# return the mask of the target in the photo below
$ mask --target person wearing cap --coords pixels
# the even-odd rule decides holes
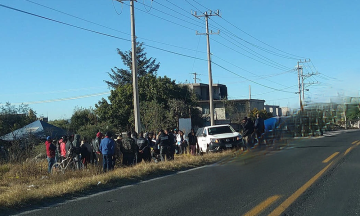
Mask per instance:
[[[47,154],[48,166],[48,172],[51,173],[51,169],[55,162],[55,153],[56,147],[53,143],[52,145],[52,138],[49,136],[48,136],[45,142],[46,150]]]
[[[113,139],[110,137],[112,137],[112,133],[111,132],[107,132],[104,139],[102,139],[99,148],[99,152],[100,150],[103,156],[103,171],[106,172],[113,169],[113,164],[112,160],[114,153],[115,147],[115,143]]]

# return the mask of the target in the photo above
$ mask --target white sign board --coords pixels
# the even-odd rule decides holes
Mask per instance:
[[[183,131],[187,138],[188,133],[190,133],[192,127],[191,126],[191,118],[180,118],[179,121],[179,130]]]

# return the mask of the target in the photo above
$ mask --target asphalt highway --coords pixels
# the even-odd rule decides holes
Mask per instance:
[[[19,213],[23,215],[122,215],[130,216],[135,215],[293,215],[360,215],[360,145],[360,130],[348,130],[318,138],[295,139],[286,148],[281,150],[265,151],[253,150],[226,160],[219,163],[182,172],[95,194],[86,197],[82,197],[45,207],[38,207],[37,209]]]

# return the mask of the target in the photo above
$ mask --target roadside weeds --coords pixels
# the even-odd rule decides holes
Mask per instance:
[[[220,160],[233,154],[232,150],[220,153],[212,154],[208,154],[201,156],[196,156],[184,155],[176,157],[174,161],[154,163],[141,163],[135,166],[129,167],[119,167],[112,171],[105,173],[101,173],[101,168],[88,165],[88,169],[73,171],[68,171],[64,174],[59,173],[47,175],[47,161],[42,161],[36,164],[35,162],[19,164],[6,164],[0,166],[0,209],[11,209],[25,207],[31,204],[39,204],[50,198],[59,198],[69,196],[80,195],[93,190],[104,190],[137,182],[169,173],[197,167],[218,162]]]

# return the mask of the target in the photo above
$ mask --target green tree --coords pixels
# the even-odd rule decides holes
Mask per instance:
[[[189,90],[187,86],[177,85],[174,80],[167,77],[156,77],[155,75],[147,74],[139,78],[139,97],[141,110],[140,115],[145,130],[154,130],[159,128],[176,127],[176,114],[180,117],[189,117],[189,111],[193,110],[196,106],[196,96]],[[110,94],[108,103],[104,98],[96,104],[96,112],[102,121],[110,121],[110,122],[123,130],[129,130],[134,127],[133,106],[133,98],[132,85],[129,83],[117,87],[117,89],[111,91],[111,96]],[[192,115],[199,115],[199,112],[193,111]]]
[[[48,123],[60,128],[61,128],[68,131],[70,130],[70,122],[68,120],[62,119],[56,119],[58,120],[49,121]]]
[[[116,67],[112,68],[108,73],[112,81],[105,81],[111,89],[116,89],[119,85],[123,85],[127,84],[132,83],[132,75],[131,71],[132,65],[132,50],[123,52],[119,49],[116,50],[120,56],[123,63],[128,69],[124,69]],[[147,74],[156,75],[158,70],[160,66],[160,63],[156,63],[156,59],[151,58],[147,58],[146,54],[147,54],[144,50],[143,43],[137,43],[136,53],[137,59],[137,66],[138,64],[137,71],[138,77],[141,77]]]
[[[71,118],[70,126],[70,130],[74,132],[75,132],[83,126],[88,125],[93,125],[97,123],[97,117],[94,110],[91,108],[82,108],[76,107],[78,108],[75,108],[74,112]]]
[[[359,105],[355,104],[350,104],[348,105],[347,106],[347,110],[346,115],[348,120],[351,121],[355,121],[360,119],[360,114]]]
[[[22,127],[36,120],[36,112],[28,107],[28,105],[26,105],[22,104],[17,107],[8,103],[4,104],[6,105],[0,107],[0,135],[4,135]]]
[[[251,119],[255,120],[257,118],[257,114],[259,114],[261,118],[265,120],[269,118],[273,117],[272,113],[269,113],[265,110],[259,110],[256,108],[255,108],[251,111],[250,115]]]

